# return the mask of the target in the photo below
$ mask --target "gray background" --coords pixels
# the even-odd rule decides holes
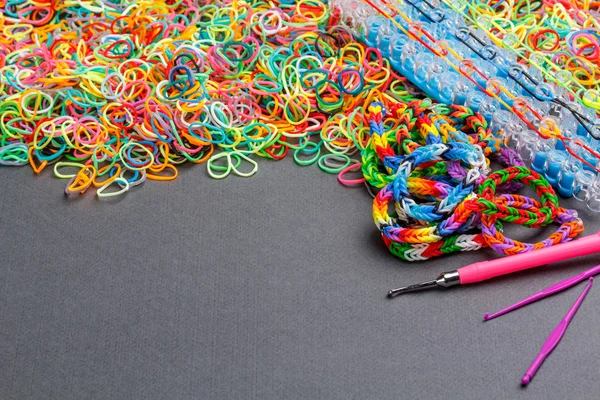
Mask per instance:
[[[582,291],[585,284],[485,324],[481,317],[600,262],[600,255],[578,259],[468,287],[409,295],[392,300],[385,299],[387,289],[435,277],[437,273],[493,256],[489,250],[452,256],[418,264],[404,264],[386,250],[371,219],[371,199],[363,188],[345,188],[315,167],[298,167],[289,160],[274,162],[260,160],[259,172],[252,178],[209,179],[204,166],[187,167],[175,182],[148,182],[119,199],[99,200],[92,194],[68,199],[62,195],[65,183],[46,173],[37,178],[29,168],[0,168],[0,399],[485,399],[597,399],[600,395],[600,313],[600,288],[592,288],[563,340],[525,390],[518,382],[544,341]],[[582,211],[589,235],[599,229],[598,216],[585,212],[580,202],[564,201]],[[532,231],[515,229],[517,239],[531,239]]]

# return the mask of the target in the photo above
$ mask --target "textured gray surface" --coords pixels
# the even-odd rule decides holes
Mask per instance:
[[[149,182],[120,199],[99,202],[92,194],[69,200],[61,194],[65,183],[46,174],[35,178],[29,169],[0,168],[0,399],[417,399],[598,399],[600,391],[600,313],[600,288],[593,288],[558,348],[549,358],[526,390],[518,382],[543,342],[581,292],[585,284],[491,322],[482,323],[483,313],[497,310],[555,282],[600,262],[598,255],[468,287],[423,293],[387,301],[385,291],[402,284],[417,282],[491,255],[489,251],[457,255],[420,264],[404,264],[390,255],[380,241],[370,215],[371,201],[363,188],[351,189],[339,186],[334,177],[313,168],[299,168],[286,159],[278,163],[261,161],[259,173],[251,179],[231,178],[221,182],[208,178],[203,165],[186,169],[178,180],[168,183]],[[589,234],[600,229],[597,216],[583,213]],[[517,231],[521,239],[532,232]]]

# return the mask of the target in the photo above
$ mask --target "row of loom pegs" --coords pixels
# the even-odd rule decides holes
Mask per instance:
[[[403,16],[390,19],[389,15],[380,15],[377,10],[388,7],[380,4],[375,8],[356,0],[338,0],[333,4],[339,4],[345,17],[343,21],[349,24],[360,38],[374,47],[380,48],[382,53],[398,64],[408,76],[414,75],[415,83],[425,85],[424,89],[438,101],[464,104],[471,91],[481,92],[473,103],[478,104],[482,102],[481,96],[490,95],[501,103],[486,106],[512,105],[514,99],[527,99],[533,110],[556,117],[565,117],[566,113],[576,113],[582,117],[579,122],[585,122],[581,128],[591,135],[593,126],[597,125],[594,108],[598,109],[600,105],[597,101],[598,93],[593,90],[586,91],[572,102],[568,99],[568,87],[575,79],[568,70],[560,70],[553,76],[554,85],[545,84],[539,66],[548,61],[542,53],[532,53],[527,61],[537,66],[519,64],[516,56],[508,49],[518,40],[510,35],[505,35],[503,45],[508,48],[500,48],[490,38],[489,32],[468,25],[462,16],[453,10],[439,6],[425,13],[420,6],[424,2],[401,1],[393,11]],[[462,86],[459,95],[452,96],[450,89],[455,85]],[[566,100],[568,104],[562,104],[556,100]],[[573,130],[568,124],[561,128]],[[370,5],[378,1],[365,0]]]
[[[464,105],[480,113],[493,123],[494,130],[503,130],[506,144],[518,150],[524,159],[535,170],[546,177],[563,196],[585,201],[591,210],[600,212],[600,183],[595,169],[600,167],[597,155],[598,142],[595,138],[600,132],[600,121],[596,119],[595,110],[569,99],[563,87],[543,82],[538,71],[525,65],[518,64],[513,54],[485,40],[485,35],[466,26],[461,16],[445,9],[446,16],[439,25],[419,20],[421,30],[424,24],[433,40],[443,39],[446,46],[453,49],[453,53],[448,55],[449,61],[438,56],[422,43],[415,40],[374,10],[353,0],[339,0],[333,4],[339,7],[356,35],[370,46],[376,47],[389,59],[392,66],[432,98],[441,103]],[[466,39],[476,37],[486,44],[478,51],[467,45]],[[560,138],[543,139],[539,132],[559,131]],[[468,71],[461,67],[458,72],[450,67],[450,63],[470,66]],[[407,25],[408,32],[415,27]],[[497,96],[488,96],[496,90]]]
[[[544,139],[530,130],[507,111],[499,110],[493,113],[491,125],[495,134],[500,135],[506,146],[517,150],[523,160],[530,165],[532,169],[545,177],[556,189],[561,196],[574,198],[585,203],[589,209],[595,212],[600,212],[600,174],[572,154],[578,154],[586,158],[586,146],[598,150],[598,141],[579,137],[572,138],[567,143],[555,138]],[[587,156],[588,163],[600,168],[600,162],[593,157]],[[543,120],[542,124],[551,124],[551,121]],[[566,151],[565,146],[569,146],[570,152]]]
[[[570,100],[564,87],[557,83],[553,85],[543,82],[540,71],[527,65],[519,64],[515,56],[505,49],[498,48],[481,29],[469,27],[458,14],[450,18],[446,15],[443,23],[436,24],[420,21],[405,27],[408,34],[427,34],[430,39],[430,45],[412,39],[385,17],[374,15],[364,20],[363,28],[356,31],[364,31],[363,40],[373,46],[379,47],[384,55],[390,58],[393,66],[409,76],[430,95],[443,103],[465,104],[479,111],[489,118],[494,111],[504,105],[514,108],[514,103],[521,104],[524,100],[528,109],[521,112],[534,123],[536,114],[555,119],[558,128],[566,135],[599,136],[593,129],[599,125],[594,109]],[[584,104],[592,104],[597,95],[593,90],[583,93]],[[557,80],[567,83],[573,79],[568,71],[561,71],[557,76]],[[445,57],[439,57],[430,50],[439,51],[441,45],[450,50]],[[455,71],[451,65],[459,66]],[[454,12],[445,9],[446,14]]]

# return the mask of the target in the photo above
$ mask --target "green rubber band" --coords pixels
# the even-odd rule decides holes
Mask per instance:
[[[343,105],[344,98],[344,94],[339,85],[331,80],[320,80],[315,86],[315,96],[317,100],[321,107],[327,111],[339,108]],[[333,87],[338,91],[339,95],[339,100],[332,102],[328,102],[324,100],[321,96],[320,91],[320,87],[325,84],[328,84]]]
[[[320,144],[308,141],[307,140],[305,147],[298,149],[294,151],[293,158],[297,164],[302,166],[306,166],[314,164],[319,159],[321,151],[320,150]],[[305,159],[301,159],[300,156],[302,154],[314,154],[313,158]],[[305,152],[305,148],[311,146],[317,150],[313,152]]]

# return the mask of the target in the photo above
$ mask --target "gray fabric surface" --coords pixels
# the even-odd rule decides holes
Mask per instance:
[[[258,174],[249,180],[235,177],[220,182],[207,177],[204,165],[185,169],[178,180],[168,183],[148,182],[119,199],[99,201],[92,194],[67,200],[62,194],[65,182],[44,174],[38,178],[28,169],[0,168],[0,249],[2,273],[0,284],[0,399],[520,399],[598,399],[600,391],[600,345],[597,339],[600,326],[600,288],[593,287],[564,338],[526,389],[519,387],[520,379],[546,338],[580,294],[585,284],[493,321],[482,323],[482,314],[498,310],[557,281],[600,263],[600,256],[577,259],[472,286],[418,294],[387,300],[384,295],[390,288],[435,277],[437,273],[492,256],[489,250],[452,256],[419,264],[405,264],[387,253],[371,220],[371,199],[363,188],[344,188],[331,176],[314,167],[300,168],[288,160],[276,163],[261,160]],[[563,204],[579,207],[587,225],[586,235],[599,230],[598,216],[583,211],[580,203],[571,200]],[[531,239],[532,231],[516,229],[517,238]]]

